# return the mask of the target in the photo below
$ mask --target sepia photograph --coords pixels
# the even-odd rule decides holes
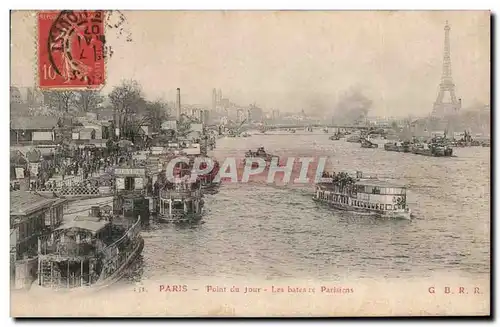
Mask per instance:
[[[367,11],[298,10],[11,10],[10,20],[10,316],[18,317],[416,317],[491,316],[491,86],[491,12],[486,10],[375,10]]]

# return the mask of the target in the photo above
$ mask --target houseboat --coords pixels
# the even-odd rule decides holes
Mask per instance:
[[[39,235],[45,235],[49,232],[59,227],[63,219],[63,212],[67,200],[51,196],[45,196],[34,192],[22,191],[12,191],[10,194],[10,253],[11,285],[12,289],[20,289],[29,288],[37,278],[38,252],[38,239]]]
[[[114,217],[109,212],[104,214],[98,206],[92,207],[88,216],[77,217],[73,220],[65,222],[50,234],[39,238],[38,245],[38,278],[35,284],[42,287],[71,289],[85,287],[90,287],[94,289],[100,289],[109,285],[120,279],[132,262],[139,256],[144,246],[144,241],[140,235],[141,229],[141,221],[139,217],[136,221],[126,218]]]
[[[361,142],[361,148],[378,148],[378,144],[372,142],[367,139],[363,139]]]
[[[357,172],[356,178],[352,177],[346,173],[341,172],[324,178],[322,182],[316,185],[315,193],[313,199],[318,202],[327,204],[335,209],[353,212],[359,214],[366,215],[370,215],[383,218],[392,218],[411,219],[411,212],[406,203],[406,187],[391,185],[385,182],[374,179],[363,179],[361,172]]]

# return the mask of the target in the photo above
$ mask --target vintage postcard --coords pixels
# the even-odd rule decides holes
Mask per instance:
[[[11,11],[10,158],[10,262],[11,316],[17,317],[302,317],[490,316],[491,273],[490,172],[491,166],[490,11],[175,11],[53,10],[49,11]]]

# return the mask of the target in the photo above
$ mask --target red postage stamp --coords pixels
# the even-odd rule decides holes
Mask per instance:
[[[42,11],[38,13],[38,83],[40,88],[45,90],[56,89],[66,89],[99,88],[105,84],[105,71],[104,48],[105,44],[104,21],[105,12],[101,10],[91,11],[82,10],[78,11],[67,10],[63,11]]]

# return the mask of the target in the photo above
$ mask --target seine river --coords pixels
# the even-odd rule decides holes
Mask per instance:
[[[152,222],[150,229],[143,231],[146,246],[129,279],[136,281],[153,281],[194,277],[245,277],[275,279],[286,277],[313,279],[334,279],[348,276],[358,278],[399,278],[426,277],[438,273],[453,273],[461,275],[487,275],[490,271],[490,148],[474,147],[453,149],[457,157],[437,158],[383,151],[383,146],[377,149],[362,149],[359,144],[328,140],[328,135],[301,132],[287,135],[257,135],[247,138],[224,138],[219,140],[212,155],[222,160],[229,156],[243,156],[246,150],[264,146],[267,151],[282,157],[301,156],[328,156],[334,171],[357,170],[408,187],[408,202],[416,217],[412,221],[396,220],[380,220],[333,211],[312,201],[312,185],[281,187],[252,183],[223,184],[218,194],[205,196],[206,213],[201,224],[189,227],[180,227]]]

